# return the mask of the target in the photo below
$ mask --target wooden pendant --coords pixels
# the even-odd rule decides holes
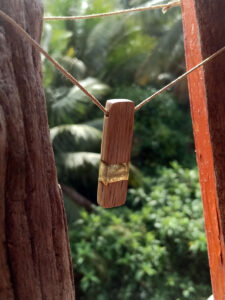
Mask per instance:
[[[106,208],[110,208],[123,205],[126,201],[129,172],[129,164],[131,152],[133,134],[134,114],[134,104],[131,100],[117,99],[115,100],[108,100],[106,104],[106,108],[108,112],[108,115],[104,117],[103,135],[101,149],[101,159],[99,171],[98,190],[97,200],[99,205]]]

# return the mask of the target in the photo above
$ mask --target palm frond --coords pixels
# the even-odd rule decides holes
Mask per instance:
[[[55,153],[60,152],[72,152],[77,151],[75,152],[81,151],[100,152],[101,136],[101,131],[95,128],[88,125],[83,124],[79,125],[72,125],[62,125],[54,127],[50,130],[50,135],[53,146]]]
[[[72,109],[76,108],[77,103],[80,102],[86,103],[90,101],[90,100],[78,87],[74,86],[70,90],[68,94],[64,97],[59,99],[54,103],[52,109],[56,112],[58,112],[64,110],[69,111]],[[109,86],[105,84],[104,84],[97,79],[89,77],[79,82],[92,94],[99,98],[109,92]]]
[[[100,158],[100,154],[98,153],[85,152],[83,151],[84,152],[65,153],[61,153],[61,157],[63,157],[63,163],[65,168],[69,170],[76,170],[87,169],[87,171],[91,171],[90,170],[89,168],[93,168],[98,169],[99,165]]]
[[[111,44],[115,42],[115,40],[120,39],[124,32],[123,27],[127,16],[122,18],[116,18],[110,19],[112,18],[107,18],[98,23],[92,30],[87,39],[86,49],[85,54],[85,60],[92,69],[98,72],[104,65],[106,61],[107,57]]]
[[[67,86],[67,93],[60,96],[55,96],[54,102],[52,102],[51,107],[51,119],[54,124],[71,123],[76,123],[81,121],[79,120],[84,120],[88,109],[93,108],[93,104],[90,100],[78,87],[75,86],[70,89]],[[99,99],[106,95],[110,90],[109,86],[94,78],[89,77],[79,82],[89,91],[89,92]],[[57,88],[54,92],[55,95],[57,95]]]
[[[86,67],[83,61],[79,60],[78,58],[74,57],[73,58],[69,56],[61,56],[58,60],[64,67],[64,68],[79,80],[81,80],[85,75],[86,71]]]
[[[95,198],[97,192],[98,170],[100,158],[100,154],[96,153],[86,152],[76,152],[72,153],[64,152],[65,153],[60,153],[55,156],[58,173],[59,181],[76,189],[80,193],[90,199],[90,200],[94,201],[97,199],[93,199],[93,194]]]
[[[165,80],[165,84],[169,80],[173,79],[174,74],[177,76],[181,70],[182,66],[181,62],[183,62],[183,45],[182,30],[181,17],[178,15],[168,27],[164,34],[159,38],[154,48],[145,59],[143,63],[139,67],[136,76],[137,81],[142,84],[142,82],[158,82],[159,79]],[[170,55],[167,54],[170,53]]]
[[[96,185],[98,176],[98,172],[100,160],[100,153],[82,152],[67,153],[66,152],[59,154],[56,158],[57,166],[59,166],[60,171],[59,173],[67,178],[73,178],[74,185],[76,181],[79,177],[79,185],[82,181],[82,183],[87,185],[92,183]],[[130,163],[130,168],[129,185],[133,187],[137,187],[141,185],[142,176],[139,170]]]
[[[99,118],[95,119],[88,121],[83,124],[86,124],[87,125],[95,128],[102,131],[103,127],[103,118]]]

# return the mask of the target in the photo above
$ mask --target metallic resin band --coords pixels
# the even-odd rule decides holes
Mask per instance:
[[[104,185],[108,185],[110,183],[121,181],[128,180],[129,176],[129,162],[127,163],[118,164],[108,165],[101,161],[100,163],[99,172],[99,176],[98,181],[102,182]]]

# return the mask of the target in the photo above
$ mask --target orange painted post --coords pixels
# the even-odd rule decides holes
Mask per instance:
[[[204,210],[206,235],[207,235],[208,251],[211,277],[214,299],[219,300],[225,299],[225,246],[224,242],[225,232],[225,54],[222,54],[207,65],[189,75],[188,80],[191,110],[195,142],[197,161],[198,165]],[[225,0],[181,0],[183,20],[184,40],[187,69],[189,69],[225,45]]]

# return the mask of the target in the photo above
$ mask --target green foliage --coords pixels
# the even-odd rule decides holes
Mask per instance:
[[[80,276],[80,299],[91,299],[102,300],[119,299],[128,300],[137,299],[166,300],[205,299],[210,293],[209,280],[207,270],[208,266],[206,240],[204,233],[204,226],[197,171],[185,169],[174,163],[170,169],[163,168],[160,172],[159,177],[145,180],[146,189],[129,190],[128,207],[106,210],[98,207],[91,215],[83,211],[80,218],[70,229],[70,237],[73,261],[76,276]]]
[[[108,84],[115,84],[135,82],[144,85],[151,83],[157,84],[160,76],[166,72],[168,78],[172,78],[184,69],[182,29],[179,10],[174,9],[163,15],[160,10],[144,12],[136,14],[130,14],[105,18],[100,18],[85,20],[81,20],[74,22],[54,22],[54,31],[50,23],[45,26],[45,36],[52,36],[50,49],[52,54],[61,54],[69,56],[68,52],[83,62],[87,66],[90,76],[98,77]],[[90,14],[100,12],[106,12],[126,8],[131,5],[147,5],[155,4],[155,1],[136,1],[132,4],[125,1],[115,0],[108,2],[102,0],[86,1],[57,0],[57,5],[53,5],[51,0],[45,0],[46,6],[47,14],[60,15],[77,15]],[[60,51],[56,50],[59,45]],[[46,33],[50,31],[51,35]]]
[[[59,181],[70,186],[74,188],[80,193],[87,197],[91,202],[96,202],[97,185],[98,175],[98,171],[100,159],[100,154],[91,152],[60,152],[56,157],[56,165],[57,163]]]
[[[187,103],[186,86],[185,82],[174,89],[174,93],[166,92],[135,114],[134,136],[131,168],[127,203],[126,207],[107,210],[97,207],[91,215],[78,208],[68,197],[64,197],[68,223],[74,225],[70,227],[71,247],[75,272],[77,299],[82,300],[121,300],[145,299],[158,300],[183,300],[188,299],[205,300],[210,293],[206,245],[203,224],[203,216],[196,170],[188,170],[183,167],[193,168],[194,157],[192,132],[189,109]],[[56,59],[92,93],[104,103],[106,99],[119,98],[134,100],[136,104],[155,92],[160,87],[180,74],[184,69],[184,56],[180,8],[169,10],[165,15],[159,10],[119,16],[75,21],[45,23],[42,46]],[[74,86],[57,71],[47,60],[43,57],[43,70],[49,122],[53,146],[58,172],[59,182],[71,186],[94,203],[96,196],[102,125],[103,121],[102,114],[78,88]],[[114,0],[110,1],[98,0],[45,0],[45,15],[79,15],[111,11],[136,6],[156,4],[156,0]],[[179,165],[175,163],[170,166],[170,161],[178,161]]]
[[[58,167],[58,177],[60,182],[71,186],[75,188],[79,192],[84,195],[93,202],[97,203],[96,202],[97,188],[100,157],[100,153],[86,152],[60,152],[55,155],[57,167]],[[130,168],[129,186],[134,188],[142,186],[142,175],[138,169],[131,165]]]
[[[77,151],[88,151],[99,152],[100,150],[101,137],[102,137],[101,131],[93,127],[83,124],[77,125],[62,125],[55,127],[50,130],[50,134],[53,146],[55,153],[64,151],[68,151],[73,152],[75,148]]]
[[[100,147],[102,134],[100,130],[94,127],[101,127],[102,123],[102,119],[93,120],[92,124],[82,124],[62,125],[51,128],[50,135],[55,155],[55,158],[58,170],[58,177],[60,182],[71,186],[94,202],[96,202],[96,195],[98,172],[100,160]],[[130,171],[129,186],[133,187],[139,187],[142,183],[142,176],[138,169],[131,164]]]
[[[79,88],[75,86],[71,88],[63,86],[65,87],[54,88],[54,90],[50,88],[46,89],[46,94],[48,105],[49,124],[52,126],[50,127],[63,124],[70,124],[84,122],[90,120],[90,118],[97,117],[100,112],[96,111],[96,107],[94,105],[90,100]],[[79,82],[86,88],[86,89],[96,97],[100,99],[109,92],[109,87],[98,80],[93,78],[87,78]]]

